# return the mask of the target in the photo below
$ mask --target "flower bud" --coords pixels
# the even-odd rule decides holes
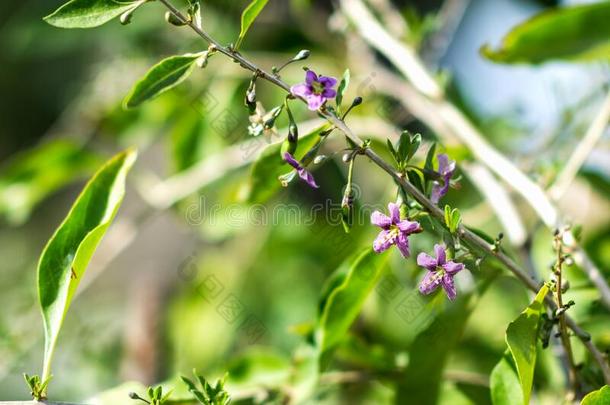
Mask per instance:
[[[326,155],[319,155],[314,158],[313,163],[317,165],[321,163],[328,158],[327,157]]]
[[[264,129],[268,130],[274,127],[276,119],[278,118],[281,113],[283,109],[283,106],[278,106],[274,108],[265,116]]]
[[[122,25],[126,25],[130,24],[133,16],[133,12],[135,11],[135,8],[133,8],[125,12],[120,15],[119,20]]]
[[[290,137],[288,136],[284,141],[282,144],[281,149],[281,156],[283,157],[285,153],[289,153],[289,154],[293,155],[296,150],[297,146],[297,143],[295,142],[290,141]]]
[[[342,156],[342,160],[345,164],[346,163],[350,162],[351,158],[351,153],[346,153]]]
[[[291,60],[293,61],[301,61],[307,59],[310,55],[310,51],[305,49],[300,51],[299,51],[296,56]]]

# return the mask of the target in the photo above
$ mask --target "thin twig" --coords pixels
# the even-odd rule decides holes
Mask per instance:
[[[564,284],[563,279],[563,264],[565,261],[565,257],[563,253],[563,231],[557,231],[554,237],[554,247],[556,254],[556,262],[553,269],[556,281],[555,286],[555,299],[558,310],[557,316],[559,323],[559,328],[560,340],[565,352],[566,358],[568,365],[568,380],[571,387],[567,397],[571,400],[580,392],[577,369],[575,364],[574,357],[569,334],[566,323],[565,314],[565,310],[563,302],[562,292]]]
[[[468,244],[480,250],[489,256],[495,257],[527,287],[534,292],[538,291],[542,283],[532,278],[523,270],[508,256],[462,225],[460,225],[456,233]],[[261,69],[238,53],[221,45],[206,33],[191,22],[167,0],[159,0],[181,21],[190,27],[202,38],[216,47],[217,51],[227,56],[246,69],[257,73],[259,77],[272,83],[290,93],[290,86],[279,78]],[[389,164],[374,151],[367,147],[363,152],[371,161],[388,174],[431,215],[444,223],[444,213],[435,205],[418,189],[412,184],[406,180]],[[604,356],[592,342],[590,335],[581,328],[570,318],[566,316],[566,324],[583,342],[598,363],[603,372],[606,383],[610,385],[610,368],[607,363]],[[352,131],[345,123],[334,114],[322,108],[319,112],[322,115],[348,138],[357,145],[363,145],[363,141],[357,136]],[[547,296],[545,300],[547,304],[553,311],[557,309],[556,305],[551,296]]]

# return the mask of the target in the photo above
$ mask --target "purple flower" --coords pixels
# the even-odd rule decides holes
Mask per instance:
[[[306,72],[305,82],[295,85],[291,87],[291,93],[296,96],[304,98],[308,104],[308,108],[312,111],[316,111],[324,104],[326,100],[335,98],[337,93],[333,88],[337,82],[336,78],[324,76],[317,76],[315,72],[308,70]]]
[[[435,180],[432,188],[431,195],[431,201],[436,205],[442,197],[446,194],[448,190],[450,185],[450,181],[455,171],[456,167],[456,161],[450,161],[446,154],[438,154],[437,159],[439,163],[437,173],[441,178],[442,184],[439,180]]]
[[[401,220],[399,206],[394,203],[389,203],[388,207],[390,215],[389,217],[379,211],[373,212],[371,216],[371,223],[382,228],[373,244],[373,248],[376,253],[383,252],[393,245],[396,245],[403,257],[407,258],[410,254],[408,236],[413,233],[418,233],[422,231],[419,223],[415,221]]]
[[[308,185],[314,188],[318,188],[319,187],[316,183],[313,175],[302,166],[299,161],[294,158],[290,153],[286,152],[283,155],[284,162],[285,161],[296,170],[300,178],[304,180]]]
[[[434,291],[441,285],[442,285],[449,299],[453,300],[457,297],[457,292],[454,283],[453,277],[460,271],[464,269],[464,264],[451,261],[446,262],[446,252],[444,246],[437,244],[434,247],[436,258],[422,252],[417,256],[417,264],[422,267],[428,270],[428,271],[420,283],[419,290],[422,294],[427,295]]]

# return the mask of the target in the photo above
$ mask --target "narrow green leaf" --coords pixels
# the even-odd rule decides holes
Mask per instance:
[[[444,220],[446,225],[450,228],[451,226],[451,208],[449,205],[445,205],[444,210]]]
[[[434,171],[434,162],[436,158],[435,154],[436,150],[436,143],[432,143],[427,153],[424,168],[429,171]]]
[[[45,336],[45,356],[42,380],[46,380],[50,374],[50,365],[60,329],[74,294],[83,276],[91,257],[117,212],[124,195],[126,175],[136,159],[137,152],[131,149],[117,155],[106,163],[87,184],[75,202],[67,216],[51,238],[42,253],[38,266],[38,289],[44,324]]]
[[[397,165],[401,165],[401,161],[396,150],[395,150],[394,146],[390,140],[388,138],[386,141],[387,147],[389,151]]]
[[[174,56],[164,59],[155,65],[135,84],[130,93],[125,99],[123,104],[125,109],[134,108],[146,101],[158,96],[164,92],[169,90],[181,83],[191,74],[196,65],[196,61],[202,56],[202,53],[188,54],[178,56]]]
[[[444,217],[446,226],[448,227],[451,233],[455,233],[461,221],[461,215],[460,211],[456,208],[451,209],[450,205],[445,205],[444,212]]]
[[[99,26],[122,14],[127,11],[136,7],[138,2],[134,1],[102,0],[72,0],[62,6],[54,12],[43,19],[51,25],[62,28],[91,28]]]
[[[488,45],[484,45],[481,49],[481,53],[490,60],[503,63],[530,63],[535,64],[558,59],[578,61],[610,60],[610,2],[605,2],[595,3],[562,8],[558,8],[543,12],[515,27],[504,37],[500,46],[494,50]]]
[[[610,404],[610,386],[606,385],[601,388],[586,395],[582,400],[581,405],[605,405]]]
[[[343,74],[342,78],[340,82],[337,90],[336,101],[336,105],[339,110],[343,100],[344,94],[348,87],[349,86],[351,74],[349,69],[346,69]]]
[[[401,134],[399,138],[397,151],[400,159],[403,163],[407,161],[407,157],[409,156],[411,147],[411,136],[409,132],[405,130]]]
[[[81,146],[71,141],[58,139],[38,145],[14,157],[0,172],[0,217],[5,217],[10,224],[17,225],[27,220],[34,208],[47,197],[58,190],[74,181],[90,175],[100,163],[100,159],[92,153],[84,150]]]
[[[282,187],[277,177],[289,171],[292,168],[283,162],[280,156],[280,150],[282,146],[282,142],[268,145],[260,154],[256,161],[253,163],[248,186],[249,188],[248,201],[254,203],[263,203],[274,195]],[[299,137],[299,142],[294,157],[300,160],[307,152],[312,147],[318,142],[320,133],[327,129],[329,125],[325,124],[318,127],[306,134]],[[261,138],[260,142],[264,145],[264,141]]]
[[[324,355],[333,349],[346,335],[349,328],[360,312],[366,299],[382,273],[388,255],[377,255],[370,248],[346,262],[336,271],[336,275],[331,276],[331,285],[333,286],[323,298],[324,302],[317,324],[315,335],[315,341],[320,353]]]
[[[421,134],[418,133],[412,136],[411,137],[410,142],[410,146],[406,159],[407,162],[411,160],[411,159],[415,154],[419,148],[421,144]]]
[[[548,292],[548,286],[544,285],[540,290],[533,301],[520,315],[517,319],[509,324],[506,333],[506,340],[509,352],[511,356],[521,389],[522,404],[528,404],[531,392],[535,364],[536,362],[536,345],[540,321],[544,308],[543,301]],[[499,369],[496,376],[492,381],[492,397],[503,398],[506,393],[511,390],[514,384],[511,380],[513,378],[509,372],[510,361],[508,364],[498,364]],[[508,361],[503,358],[500,363]]]
[[[269,0],[253,0],[243,12],[241,18],[241,28],[240,32],[239,37],[235,45],[235,49],[238,49],[242,42],[247,32],[254,21],[266,5]]]

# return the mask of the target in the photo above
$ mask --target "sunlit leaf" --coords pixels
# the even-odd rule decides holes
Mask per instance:
[[[240,32],[239,37],[235,45],[235,49],[238,49],[242,42],[247,32],[257,17],[266,5],[269,0],[253,0],[243,12],[241,18],[241,28]]]
[[[512,361],[521,389],[521,396],[524,404],[528,404],[532,388],[534,369],[536,361],[536,345],[538,334],[540,319],[544,309],[543,301],[548,292],[548,286],[544,285],[540,290],[533,301],[520,315],[517,319],[509,324],[506,333],[506,340],[510,355],[512,360],[510,361],[503,358],[497,368],[500,367],[495,377],[492,381],[492,397],[497,397],[499,401],[506,394],[513,390],[514,382],[511,381],[512,378],[509,367]]]
[[[375,254],[371,249],[367,249],[353,259],[346,262],[336,271],[336,275],[331,276],[331,287],[327,289],[328,293],[323,298],[324,303],[320,313],[315,333],[315,340],[320,353],[324,355],[334,348],[346,335],[349,328],[359,314],[366,299],[378,280],[381,274],[388,256]]]
[[[581,405],[605,405],[610,404],[610,386],[606,385],[598,390],[592,392],[586,395],[582,400]]]
[[[187,54],[178,56],[174,56],[164,59],[155,65],[135,84],[130,93],[125,99],[123,104],[125,108],[133,108],[138,106],[144,102],[151,99],[176,86],[185,80],[192,72],[196,65],[196,61],[203,55],[199,53],[194,54]]]
[[[19,224],[25,222],[34,208],[49,195],[70,183],[92,173],[99,160],[93,153],[83,150],[81,146],[67,140],[56,140],[41,144],[14,157],[0,172],[0,216],[4,217],[12,224]]]
[[[135,7],[135,1],[101,0],[72,0],[62,6],[54,12],[43,18],[46,22],[54,26],[62,28],[91,28],[99,26]]]
[[[523,403],[523,393],[514,361],[509,351],[506,351],[502,358],[492,371],[490,379],[492,403],[495,405],[511,405]]]
[[[42,253],[38,266],[38,289],[44,324],[45,336],[45,354],[43,380],[50,375],[50,365],[60,329],[74,294],[84,274],[91,257],[117,212],[124,195],[126,175],[136,159],[136,151],[128,150],[117,155],[105,164],[88,183],[75,202],[67,216],[51,238]]]
[[[596,3],[555,9],[543,12],[515,27],[505,36],[497,49],[492,49],[488,44],[481,48],[481,53],[487,58],[496,62],[507,63],[539,63],[559,59],[579,61],[610,60],[610,2],[600,2]]]

